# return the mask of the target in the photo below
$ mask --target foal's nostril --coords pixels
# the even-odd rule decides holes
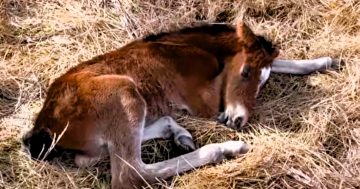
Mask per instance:
[[[243,118],[241,117],[237,117],[234,122],[234,124],[238,129],[242,124]]]
[[[217,117],[217,120],[218,122],[223,124],[227,122],[228,121],[228,117],[224,114],[226,113],[221,112],[223,113],[219,113],[221,114]]]

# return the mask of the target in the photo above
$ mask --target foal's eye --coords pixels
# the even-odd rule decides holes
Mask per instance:
[[[241,72],[241,76],[244,78],[249,78],[250,74],[250,66],[245,65]]]

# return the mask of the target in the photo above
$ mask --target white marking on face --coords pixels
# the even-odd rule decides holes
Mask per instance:
[[[239,72],[240,76],[241,75],[245,66],[245,64],[244,64],[240,67]]]
[[[266,67],[261,69],[260,82],[257,88],[256,94],[255,97],[257,97],[260,91],[261,87],[263,87],[263,86],[269,78],[270,76],[271,71],[271,67]]]
[[[270,76],[271,71],[271,67],[266,67],[261,69],[260,82],[260,87],[262,87],[266,82],[269,78]]]

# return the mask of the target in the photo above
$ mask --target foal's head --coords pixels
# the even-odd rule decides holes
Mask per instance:
[[[220,120],[230,127],[236,129],[244,125],[247,121],[250,113],[255,104],[257,94],[259,89],[261,70],[266,67],[270,66],[279,53],[278,49],[270,42],[265,39],[264,37],[255,35],[247,25],[241,22],[236,25],[236,30],[238,41],[238,53],[232,58],[227,67],[225,82],[226,82],[225,93],[225,111]]]

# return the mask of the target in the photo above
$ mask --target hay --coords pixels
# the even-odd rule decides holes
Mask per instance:
[[[348,0],[276,0],[213,1],[197,0],[182,1],[98,0],[79,1],[65,0],[1,0],[0,6],[0,188],[108,188],[110,180],[108,159],[94,167],[86,169],[78,169],[71,163],[62,159],[49,163],[32,161],[21,152],[19,139],[24,131],[30,128],[34,115],[41,107],[47,87],[54,79],[79,62],[121,46],[129,41],[147,34],[182,27],[198,21],[215,22],[233,22],[237,18],[244,18],[258,34],[263,34],[280,45],[282,49],[281,56],[288,58],[315,58],[321,56],[329,56],[340,59],[345,63],[340,70],[330,70],[323,74],[317,73],[303,77],[278,74],[273,74],[261,94],[258,105],[245,131],[237,133],[207,120],[185,117],[178,121],[193,133],[198,145],[232,139],[241,139],[253,144],[253,150],[245,156],[225,162],[219,165],[204,167],[166,181],[161,181],[152,187],[161,186],[175,188],[353,188],[360,187],[360,78],[360,2]],[[145,144],[144,157],[148,163],[157,161],[178,155],[178,151],[170,141],[160,141]]]

